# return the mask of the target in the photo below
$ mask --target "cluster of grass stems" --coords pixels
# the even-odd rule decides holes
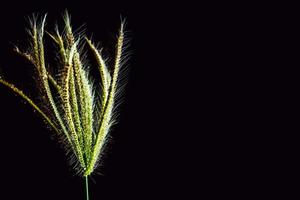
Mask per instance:
[[[38,97],[39,101],[35,102],[20,89],[0,76],[0,83],[8,88],[28,103],[34,110],[38,112],[48,126],[53,130],[63,143],[72,158],[71,161],[76,173],[85,178],[86,194],[86,198],[89,199],[88,184],[88,178],[94,171],[97,167],[110,129],[115,122],[118,104],[123,86],[121,83],[124,68],[124,64],[128,58],[128,54],[124,54],[124,50],[126,46],[124,32],[124,21],[122,21],[120,29],[117,38],[116,48],[112,66],[108,66],[108,59],[103,57],[102,52],[91,40],[81,34],[75,35],[72,29],[68,12],[64,16],[64,31],[61,33],[57,27],[52,33],[45,31],[46,15],[41,18],[33,17],[30,21],[30,29],[28,30],[30,38],[30,46],[27,51],[21,51],[16,46],[15,51],[32,63],[36,72],[35,80],[39,92]],[[46,57],[44,46],[45,48],[44,36],[50,37],[57,46],[57,55],[59,56],[58,69],[54,70],[58,74],[51,74],[47,60],[55,59]],[[100,79],[99,83],[95,83],[90,74],[89,68],[84,58],[84,50],[83,46],[87,46],[92,54],[98,69]]]

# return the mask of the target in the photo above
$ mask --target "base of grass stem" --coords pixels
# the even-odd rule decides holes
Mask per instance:
[[[85,176],[85,190],[86,196],[86,200],[89,200],[89,187],[88,180],[88,176]]]

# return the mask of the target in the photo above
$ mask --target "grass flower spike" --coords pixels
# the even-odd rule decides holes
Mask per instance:
[[[87,190],[87,200],[88,198],[88,178],[96,168],[104,146],[108,133],[116,118],[116,108],[120,95],[120,91],[122,87],[120,80],[128,54],[124,55],[125,46],[124,43],[124,22],[122,22],[117,39],[117,41],[113,65],[109,66],[107,60],[103,57],[101,52],[90,39],[81,35],[74,34],[71,27],[69,15],[66,13],[64,17],[64,33],[59,32],[58,27],[53,34],[45,30],[46,15],[40,19],[34,18],[31,20],[29,33],[30,37],[30,47],[28,51],[21,51],[16,46],[15,51],[30,61],[36,70],[36,74],[37,86],[40,92],[39,95],[40,102],[35,102],[21,90],[17,88],[14,84],[8,82],[0,75],[0,83],[10,89],[16,94],[25,100],[33,109],[37,111],[44,120],[46,124],[50,126],[63,141],[67,149],[71,150],[74,166],[78,175],[85,177]],[[57,46],[59,58],[58,69],[52,70],[60,73],[55,74],[51,74],[49,69],[47,61],[54,58],[46,58],[45,50],[44,37],[50,37]],[[83,44],[88,47],[97,66],[100,77],[99,84],[92,80],[88,70],[89,68],[84,60],[83,49]]]

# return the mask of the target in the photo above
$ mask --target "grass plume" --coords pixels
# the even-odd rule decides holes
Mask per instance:
[[[41,102],[35,102],[21,90],[17,88],[14,84],[10,83],[0,76],[0,83],[25,100],[33,109],[37,111],[44,120],[53,130],[60,137],[64,139],[66,147],[70,149],[74,156],[75,160],[75,168],[77,173],[82,176],[88,177],[93,173],[96,167],[103,149],[109,131],[115,120],[115,106],[118,104],[117,99],[117,94],[122,85],[119,76],[121,72],[127,57],[124,53],[124,42],[126,39],[124,33],[124,21],[121,22],[121,26],[118,34],[113,66],[109,66],[106,58],[103,57],[101,50],[97,48],[91,40],[82,35],[76,36],[73,32],[69,16],[67,12],[64,16],[64,31],[62,34],[57,27],[53,33],[45,31],[46,19],[46,15],[40,19],[33,17],[30,22],[29,37],[30,35],[30,48],[26,51],[22,51],[16,47],[15,51],[31,62],[36,71],[37,86],[40,92]],[[44,47],[45,47],[44,37],[50,37],[57,47],[60,62],[58,63],[59,69],[52,71],[58,71],[60,74],[50,74],[48,67],[47,60],[53,59],[46,56]],[[86,62],[83,61],[83,46],[84,42],[91,53],[99,71],[100,78],[98,83],[91,79]]]

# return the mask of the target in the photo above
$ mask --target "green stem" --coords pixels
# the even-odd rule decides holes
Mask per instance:
[[[85,186],[86,196],[86,200],[89,200],[89,189],[88,180],[88,176],[85,176]]]

